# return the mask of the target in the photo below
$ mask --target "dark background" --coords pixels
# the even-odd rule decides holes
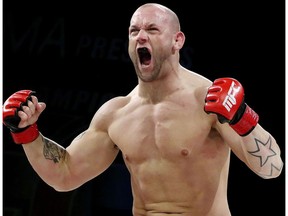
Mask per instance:
[[[74,136],[87,127],[95,111],[108,99],[117,95],[125,95],[135,86],[137,79],[127,53],[128,28],[131,15],[140,4],[147,2],[139,0],[115,1],[37,1],[3,0],[3,98],[5,99],[16,91],[23,89],[32,89],[36,91],[40,100],[47,102],[47,108],[37,123],[43,134],[66,147]],[[282,158],[285,159],[285,0],[253,1],[248,0],[222,1],[204,1],[170,0],[168,1],[155,1],[169,7],[177,13],[182,24],[182,29],[186,35],[186,43],[181,54],[182,65],[211,79],[228,76],[238,79],[245,88],[247,103],[260,115],[260,124],[275,137],[282,151]],[[14,144],[7,128],[3,128],[3,216],[104,216],[108,215],[119,216],[130,216],[132,200],[128,173],[119,154],[111,167],[102,175],[71,192],[56,192],[42,181],[30,166],[21,146]],[[285,168],[279,178],[267,180],[260,179],[232,154],[228,194],[229,203],[233,216],[241,216],[245,215],[280,216],[285,215]]]

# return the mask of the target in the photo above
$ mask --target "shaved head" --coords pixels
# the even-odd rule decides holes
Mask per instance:
[[[173,32],[177,32],[181,30],[180,23],[178,17],[175,12],[170,9],[167,7],[160,4],[154,3],[147,3],[145,4],[140,6],[134,13],[131,19],[131,22],[135,16],[137,16],[145,11],[145,10],[150,11],[159,16],[157,17],[163,21],[165,20]]]

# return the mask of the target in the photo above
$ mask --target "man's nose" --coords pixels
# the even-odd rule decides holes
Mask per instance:
[[[138,34],[137,36],[137,40],[140,44],[142,41],[142,43],[147,41],[148,39],[148,33],[144,30],[141,29]]]

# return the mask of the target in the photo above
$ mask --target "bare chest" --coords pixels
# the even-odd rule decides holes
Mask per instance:
[[[200,146],[200,144],[204,142],[210,131],[210,126],[205,119],[205,114],[200,106],[185,104],[181,105],[172,103],[164,103],[157,105],[146,105],[127,110],[120,114],[109,130],[110,135],[125,157],[135,162],[153,158],[179,158],[191,157]]]

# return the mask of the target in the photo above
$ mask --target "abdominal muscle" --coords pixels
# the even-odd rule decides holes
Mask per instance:
[[[158,216],[171,215],[192,216],[231,216],[228,206],[226,193],[227,189],[228,162],[224,165],[224,169],[219,172],[219,170],[212,161],[184,157],[185,158],[176,158],[175,160],[157,159],[148,160],[140,165],[135,167],[128,162],[130,161],[125,161],[131,173],[131,181],[134,200],[133,207],[133,216]]]

